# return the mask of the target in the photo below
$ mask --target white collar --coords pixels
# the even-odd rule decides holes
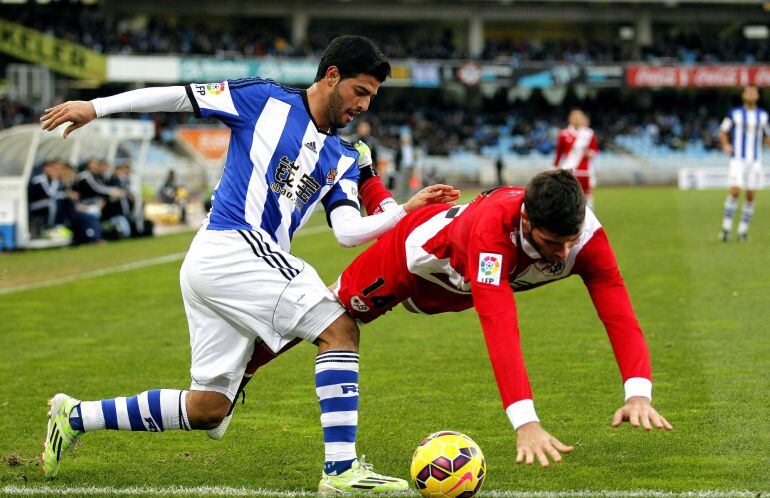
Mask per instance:
[[[532,244],[528,241],[524,235],[523,226],[523,218],[520,218],[519,236],[521,247],[527,256],[533,260],[542,259],[542,256]],[[524,211],[524,205],[522,202],[521,210],[522,214]]]

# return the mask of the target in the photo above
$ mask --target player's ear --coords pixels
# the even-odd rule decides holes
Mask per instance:
[[[325,80],[328,86],[335,87],[339,83],[340,79],[340,74],[338,68],[335,66],[331,66],[326,70]]]
[[[526,209],[527,208],[524,208],[521,213],[521,219],[523,227],[528,231],[532,230],[531,229],[531,223],[527,216]]]

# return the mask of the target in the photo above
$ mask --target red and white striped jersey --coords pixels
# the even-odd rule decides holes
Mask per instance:
[[[594,157],[599,151],[594,131],[590,128],[584,127],[577,129],[572,125],[562,130],[557,140],[556,149],[556,155],[554,161],[554,167],[560,167],[563,169],[586,171],[590,171],[590,159]]]
[[[518,415],[510,413],[509,407],[521,400],[531,404],[532,395],[521,350],[514,292],[522,291],[562,279],[574,274],[581,275],[611,342],[626,388],[626,395],[638,395],[639,378],[646,385],[651,381],[651,368],[648,350],[605,232],[595,215],[589,210],[579,239],[564,262],[553,264],[544,260],[522,234],[523,188],[503,187],[479,196],[469,204],[448,209],[424,209],[407,216],[397,229],[406,231],[405,264],[411,273],[433,284],[412,294],[411,305],[428,314],[475,308],[479,316],[503,403],[513,421],[527,419],[528,409]]]

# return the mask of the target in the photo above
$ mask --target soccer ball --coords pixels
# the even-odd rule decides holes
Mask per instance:
[[[424,439],[417,448],[413,456],[411,466],[411,476],[414,483],[421,495],[427,498],[471,498],[482,486],[486,471],[486,463],[480,448],[471,438],[461,433],[449,431],[441,431],[433,434]]]

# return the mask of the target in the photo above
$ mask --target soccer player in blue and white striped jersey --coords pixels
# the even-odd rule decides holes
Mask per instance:
[[[720,138],[723,151],[731,156],[729,168],[729,194],[725,202],[722,228],[719,239],[728,242],[733,223],[733,217],[737,209],[739,196],[742,189],[746,190],[737,236],[739,241],[746,241],[750,222],[754,212],[755,191],[763,185],[762,154],[763,142],[768,140],[770,129],[767,111],[758,107],[759,93],[757,86],[746,86],[742,92],[743,106],[731,109],[721,124]]]
[[[96,118],[116,112],[193,111],[199,117],[216,117],[232,130],[223,176],[213,192],[211,213],[194,238],[181,269],[180,281],[190,332],[192,385],[189,390],[153,389],[134,396],[83,402],[61,393],[53,398],[43,459],[45,475],[57,475],[61,456],[82,433],[103,429],[142,431],[214,429],[227,417],[257,338],[276,353],[297,337],[318,345],[315,374],[325,445],[325,464],[318,490],[324,492],[406,490],[406,481],[373,473],[370,465],[359,462],[355,446],[358,416],[358,327],[308,263],[289,252],[292,236],[308,219],[320,201],[334,233],[342,245],[355,245],[380,237],[400,220],[407,212],[432,202],[454,200],[460,193],[446,186],[427,187],[405,204],[365,218],[360,215],[357,192],[360,167],[371,168],[366,153],[341,140],[337,132],[367,107],[390,72],[389,62],[369,39],[348,35],[333,40],[322,56],[314,85],[304,91],[257,78],[162,88],[146,88],[88,102],[68,102],[46,111],[44,128],[51,129],[71,121],[64,135]]]

